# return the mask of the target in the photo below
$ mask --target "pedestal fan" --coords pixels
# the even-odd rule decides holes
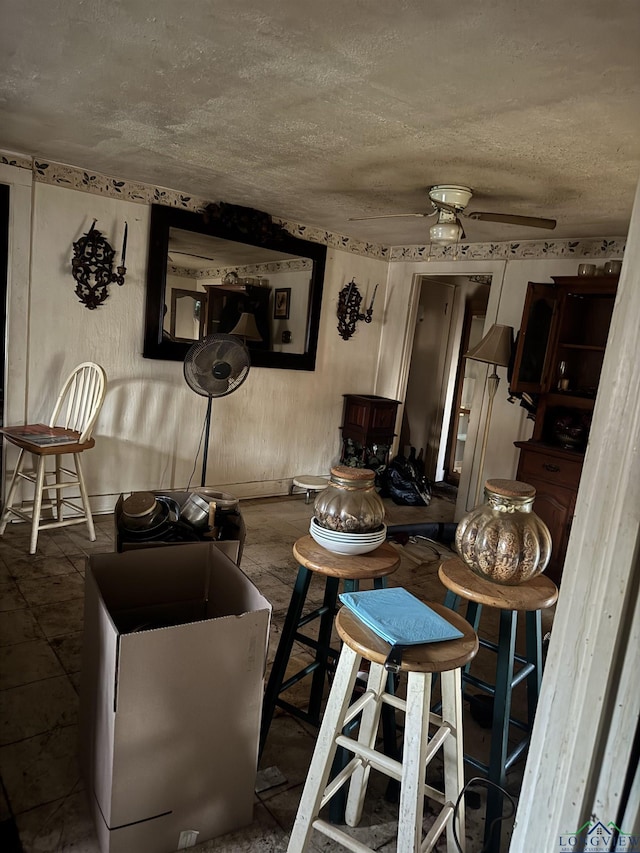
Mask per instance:
[[[239,338],[228,334],[217,333],[209,335],[197,342],[188,350],[184,363],[184,376],[189,387],[198,394],[208,398],[206,417],[201,480],[201,487],[205,487],[212,404],[213,398],[226,396],[236,390],[246,380],[250,367],[250,359],[248,350]]]

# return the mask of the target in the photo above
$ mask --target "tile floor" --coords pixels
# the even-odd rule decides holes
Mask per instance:
[[[89,544],[84,527],[76,526],[40,535],[37,555],[29,557],[27,526],[11,524],[0,543],[0,774],[0,849],[5,853],[99,853],[86,803],[76,755],[78,702],[82,637],[84,567],[87,554],[114,551],[112,516],[96,517],[97,541]],[[192,848],[197,853],[244,851],[285,851],[315,740],[315,729],[279,711],[272,722],[260,769],[276,768],[286,781],[256,794],[254,822],[246,828]],[[274,656],[296,572],[290,546],[307,532],[312,506],[299,497],[243,501],[241,507],[248,532],[241,567],[274,605],[268,664]],[[449,555],[445,546],[422,542],[398,546],[402,564],[392,581],[426,599],[442,601],[444,591],[436,576],[440,554]],[[392,853],[397,822],[397,807],[385,800],[385,782],[375,774],[362,823],[353,833],[360,841],[384,853]],[[454,506],[450,494],[436,488],[429,508],[398,507],[387,501],[387,523],[453,520]],[[467,809],[468,853],[480,851],[484,820],[482,810]],[[465,741],[481,752],[488,744],[487,731],[474,723],[465,704]],[[345,849],[316,834],[313,849],[320,852]],[[509,774],[508,789],[517,796],[522,762]],[[317,606],[322,596],[322,582],[313,578],[309,601]],[[490,635],[496,626],[483,618],[481,629]],[[508,849],[509,821],[505,822],[503,849]],[[545,629],[549,629],[552,611],[544,613]],[[444,850],[444,838],[436,849]]]

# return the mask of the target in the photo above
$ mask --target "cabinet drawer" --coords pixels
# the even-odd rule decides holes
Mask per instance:
[[[551,484],[553,483],[575,489],[578,488],[582,467],[581,462],[572,460],[563,459],[559,457],[536,452],[532,452],[521,449],[517,478],[526,482],[530,478],[538,480],[542,479]]]

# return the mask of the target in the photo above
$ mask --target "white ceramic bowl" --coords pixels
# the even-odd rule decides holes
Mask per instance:
[[[310,527],[310,534],[317,543],[328,550],[343,555],[354,555],[365,554],[378,548],[386,539],[386,526],[373,536],[369,534],[340,534],[334,531],[327,531],[312,520]],[[332,534],[330,536],[324,535],[328,533]]]
[[[345,532],[336,531],[327,529],[322,526],[314,516],[310,523],[310,528],[318,530],[321,536],[339,541],[351,541],[355,542],[378,541],[386,539],[386,525],[382,524],[378,530],[363,533]]]

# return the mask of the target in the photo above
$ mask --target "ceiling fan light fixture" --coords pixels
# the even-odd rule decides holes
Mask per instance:
[[[449,244],[458,242],[462,235],[462,229],[455,215],[449,211],[439,210],[438,221],[429,229],[431,243],[442,244]]]

